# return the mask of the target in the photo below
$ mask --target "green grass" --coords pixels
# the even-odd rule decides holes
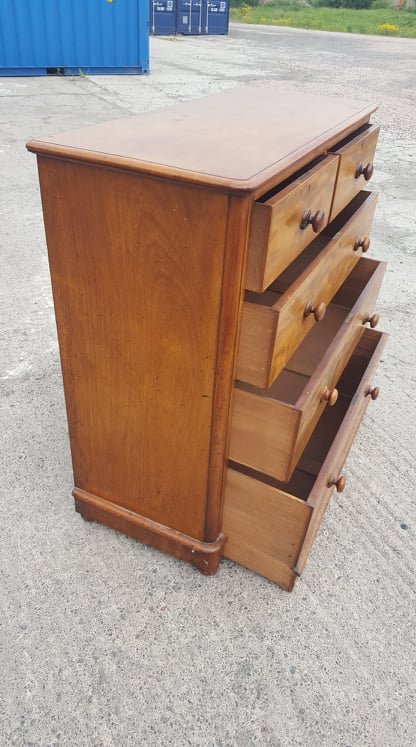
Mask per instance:
[[[376,35],[381,35],[416,38],[416,12],[395,7],[361,10],[307,6],[304,0],[272,0],[272,2],[259,7],[251,7],[242,3],[240,7],[231,8],[230,20],[247,23],[295,27],[299,28]]]

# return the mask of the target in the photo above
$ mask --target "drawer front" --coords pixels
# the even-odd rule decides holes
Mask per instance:
[[[352,442],[371,397],[368,393],[376,367],[383,351],[387,336],[372,331],[366,330],[351,361],[344,372],[345,392],[343,410],[333,417],[335,407],[326,410],[308,445],[302,460],[289,483],[280,483],[249,471],[244,473],[228,468],[224,499],[223,530],[227,537],[224,552],[225,556],[276,582],[286,589],[291,590],[296,578],[302,571],[329,501]]]
[[[295,372],[312,377],[317,368],[326,369],[329,364],[340,374],[353,352],[366,325],[378,326],[378,315],[373,312],[387,266],[385,262],[366,259],[361,259],[338,292],[329,306],[325,318],[308,335],[287,364],[287,368]],[[333,340],[329,346],[326,340]]]
[[[313,248],[312,246],[285,271],[266,294],[245,294],[251,300],[246,300],[243,306],[242,323],[236,377],[240,380],[259,387],[269,387],[319,318],[319,308],[325,312],[326,306],[340,287],[351,270],[360,258],[363,250],[368,248],[370,230],[378,195],[363,192],[356,211],[348,215],[344,224],[334,227],[335,235],[321,250],[314,254],[311,262],[303,269]],[[307,313],[310,307],[318,311]]]
[[[373,161],[379,134],[380,126],[370,126],[367,130],[333,151],[339,156],[340,160],[333,202],[330,217],[330,221],[341,211],[366,184],[371,178],[373,171]]]
[[[385,263],[362,259],[344,284],[337,299],[346,306],[331,306],[321,328],[317,328],[308,336],[270,389],[253,391],[240,387],[235,387],[230,440],[229,459],[281,480],[289,480],[310,436],[328,401],[332,402],[337,397],[336,384],[364,330],[363,323],[370,316],[385,270]],[[352,306],[352,300],[358,295],[355,285],[362,291]],[[347,298],[348,286],[352,285],[351,296]],[[311,360],[316,365],[311,371]],[[335,400],[334,409],[338,406]]]
[[[347,411],[334,436],[333,431],[338,424],[336,418],[334,427],[322,420],[316,430],[316,438],[311,440],[310,447],[298,466],[317,476],[307,502],[314,510],[296,566],[298,574],[302,572],[335,485],[341,477],[341,472],[365,412],[370,402],[378,393],[373,385],[373,379],[389,335],[371,330],[366,330],[356,349],[357,355],[353,356],[339,383],[340,389],[344,391],[350,403]],[[328,409],[325,414],[329,422],[336,413]],[[326,452],[326,456],[322,464],[322,446]]]
[[[386,269],[386,263],[362,259],[353,274],[359,277],[361,273],[369,278],[364,290],[361,294],[335,336],[331,344],[324,352],[312,373],[309,384],[297,402],[297,406],[303,412],[287,479],[289,480],[295,468],[327,402],[323,397],[338,396],[338,385],[339,379],[360,340],[364,332],[367,320],[379,318],[372,313]],[[316,328],[307,339],[290,361],[290,369],[297,373],[308,374],[316,353],[313,348],[320,350],[320,329]],[[340,309],[333,305],[323,323],[331,327],[331,313],[333,309],[336,315]],[[341,300],[341,294],[336,300]],[[334,407],[338,404],[335,400]]]
[[[264,202],[257,202],[253,205],[249,241],[247,272],[245,287],[250,290],[261,292],[267,288],[276,278],[299,254],[327,224],[329,219],[339,157],[330,154],[321,162]]]

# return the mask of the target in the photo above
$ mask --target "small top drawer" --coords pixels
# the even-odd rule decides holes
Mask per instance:
[[[380,126],[365,126],[355,137],[350,137],[330,150],[338,155],[340,159],[339,166],[330,218],[331,220],[346,206],[371,178],[373,171],[373,161],[379,134]]]
[[[281,185],[276,191],[266,194],[253,204],[249,242],[248,261],[245,287],[249,290],[263,292],[277,277],[326,226],[329,219],[339,157],[335,155],[328,155],[317,163]]]

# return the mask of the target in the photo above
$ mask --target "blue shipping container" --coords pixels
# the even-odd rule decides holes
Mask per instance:
[[[229,0],[178,0],[177,19],[177,29],[178,33],[193,35],[202,35],[227,34],[229,21]]]
[[[149,72],[149,3],[145,0],[0,0],[0,75],[7,76],[60,74],[136,74]]]
[[[176,33],[176,0],[151,0],[150,5],[150,30],[152,34],[159,35],[171,35]]]
[[[205,33],[210,35],[221,34],[228,34],[229,16],[229,0],[207,0],[207,8],[205,18]]]

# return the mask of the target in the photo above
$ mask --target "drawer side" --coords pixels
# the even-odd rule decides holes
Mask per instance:
[[[275,489],[248,476],[229,468],[227,472],[223,516],[223,530],[227,538],[224,550],[224,556],[274,581],[288,591],[292,589],[296,577],[293,568],[304,539],[312,512],[312,508],[302,501]]]

